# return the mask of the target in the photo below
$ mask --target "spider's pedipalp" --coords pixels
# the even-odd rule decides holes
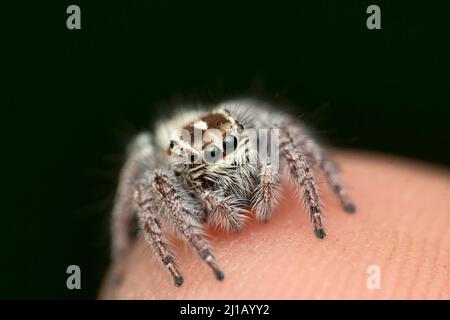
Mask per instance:
[[[225,230],[230,230],[234,232],[239,232],[243,227],[248,218],[245,214],[245,201],[235,196],[224,197],[220,192],[202,189],[197,192],[197,196],[202,205],[202,208],[206,216],[206,221],[212,225],[217,226]]]
[[[254,191],[251,201],[251,206],[255,211],[257,219],[266,222],[269,220],[275,207],[278,205],[280,196],[280,176],[278,170],[270,163],[268,163],[267,159],[262,159],[263,163],[259,166],[259,181]]]

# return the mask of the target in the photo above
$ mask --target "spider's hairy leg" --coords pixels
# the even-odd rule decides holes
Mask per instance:
[[[135,190],[135,181],[139,179],[146,167],[151,167],[155,166],[154,151],[150,134],[145,131],[135,137],[128,147],[127,159],[121,171],[112,214],[111,228],[112,238],[112,257],[114,261],[119,261],[128,253],[131,240],[129,234],[130,224],[136,209],[133,202],[133,193]]]
[[[326,235],[322,222],[321,214],[320,201],[317,186],[315,180],[314,174],[306,157],[301,150],[295,147],[288,133],[284,130],[280,130],[280,153],[286,161],[291,176],[295,183],[303,188],[303,197],[305,204],[308,208],[310,217],[313,224],[315,235],[320,239],[324,239]]]
[[[209,247],[208,243],[203,236],[201,228],[195,217],[199,216],[198,209],[194,206],[190,206],[191,212],[186,208],[190,200],[188,200],[182,188],[172,176],[168,172],[156,171],[152,180],[152,188],[166,210],[165,211],[176,228],[188,241],[212,270],[217,280],[224,280],[224,274],[218,264]]]
[[[278,204],[280,196],[280,176],[277,168],[270,163],[268,159],[264,159],[259,168],[259,181],[254,191],[251,201],[251,205],[255,212],[258,219],[264,222],[268,221],[272,215],[273,210]]]
[[[235,196],[229,196],[227,197],[216,191],[201,189],[196,192],[196,195],[200,201],[202,208],[207,216],[205,220],[214,225],[226,230],[231,230],[234,232],[239,232],[243,227],[248,217],[244,214],[245,202]]]
[[[324,174],[329,184],[337,195],[338,196],[344,210],[349,213],[353,213],[356,211],[356,207],[350,198],[341,181],[337,166],[328,156],[323,148],[298,125],[293,123],[288,125],[287,129],[295,144],[303,150],[304,150],[306,155],[311,158],[316,163],[317,163]]]
[[[336,164],[332,160],[326,159],[321,163],[321,168],[327,178],[328,182],[332,187],[334,191],[338,196],[341,202],[342,206],[347,213],[352,213],[356,212],[356,207],[350,199],[346,190],[340,180],[340,178]]]
[[[174,255],[169,245],[162,232],[160,223],[157,217],[157,214],[160,209],[156,200],[152,194],[152,192],[147,184],[144,183],[138,187],[134,194],[134,199],[136,202],[138,209],[138,214],[142,231],[147,241],[152,247],[155,253],[168,271],[169,271],[173,278],[175,286],[181,286],[183,282],[183,278],[176,264]]]

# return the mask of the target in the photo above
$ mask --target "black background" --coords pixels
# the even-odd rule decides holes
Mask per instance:
[[[184,99],[214,101],[224,97],[251,93],[291,102],[299,108],[292,111],[310,123],[332,143],[344,147],[385,152],[445,165],[450,165],[449,136],[449,91],[448,8],[443,2],[385,1],[303,1],[282,2],[179,1],[42,1],[9,3],[1,10],[2,92],[0,99],[2,136],[2,193],[4,197],[1,213],[1,298],[94,298],[108,263],[108,216],[125,143],[134,133],[148,126],[158,114],[170,111],[174,102]],[[66,267],[71,264],[80,265],[82,272],[82,290],[69,291],[66,287]],[[371,31],[366,28],[366,7],[378,3],[382,12],[382,29]],[[66,7],[74,3],[81,7],[82,30],[67,30],[66,25]]]

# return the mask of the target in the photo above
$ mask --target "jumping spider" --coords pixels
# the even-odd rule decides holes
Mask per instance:
[[[318,188],[312,168],[316,163],[339,198],[345,211],[352,213],[355,209],[339,179],[336,167],[324,150],[308,133],[303,125],[292,117],[274,110],[268,103],[256,100],[245,99],[224,102],[209,111],[194,111],[184,112],[161,124],[154,135],[147,132],[139,134],[129,146],[128,157],[122,170],[112,217],[113,259],[117,261],[123,258],[130,247],[129,224],[136,212],[139,219],[142,231],[157,256],[173,277],[176,286],[182,285],[183,279],[163,230],[167,226],[189,243],[209,266],[218,280],[222,280],[224,275],[203,235],[203,227],[208,224],[238,232],[244,225],[249,213],[254,212],[258,220],[267,221],[280,198],[280,177],[284,174],[292,179],[309,213],[316,237],[323,239],[326,235],[321,219],[321,209]],[[271,132],[261,136],[260,132]]]

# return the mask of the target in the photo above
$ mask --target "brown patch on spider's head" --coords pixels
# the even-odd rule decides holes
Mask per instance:
[[[232,124],[230,118],[225,115],[221,113],[209,113],[190,123],[183,128],[189,132],[193,137],[194,133],[194,130],[202,130],[203,132],[210,129],[218,129],[224,133],[226,130],[231,128]]]
[[[212,112],[214,113],[209,113],[202,116],[188,124],[183,128],[188,134],[189,139],[190,139],[189,143],[193,144],[198,148],[202,149],[212,142],[222,141],[228,131],[232,129],[232,128],[235,123],[234,119],[226,113],[216,112]]]
[[[220,158],[229,154],[236,150],[237,144],[237,140],[236,136],[240,134],[243,130],[242,125],[225,110],[205,114],[192,121],[183,127],[183,136],[175,141],[170,141],[169,148],[166,149],[166,154],[171,155],[173,151],[184,158],[189,157],[195,158],[205,156],[212,159]]]

